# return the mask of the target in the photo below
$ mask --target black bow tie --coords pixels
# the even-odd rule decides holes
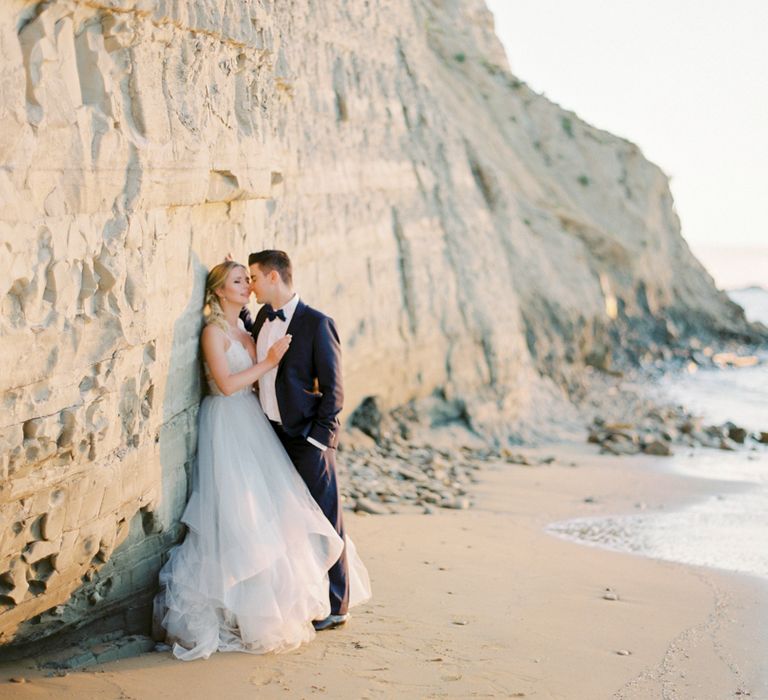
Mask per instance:
[[[282,309],[279,309],[275,312],[270,305],[266,309],[267,317],[269,321],[273,321],[277,318],[283,321],[287,321],[285,315]]]

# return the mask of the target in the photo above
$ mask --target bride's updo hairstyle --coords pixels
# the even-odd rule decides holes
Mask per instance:
[[[228,333],[228,326],[219,297],[215,292],[225,284],[231,271],[236,268],[241,268],[246,271],[246,267],[236,261],[226,261],[213,267],[208,274],[206,281],[203,314],[206,324],[212,324],[217,326]]]

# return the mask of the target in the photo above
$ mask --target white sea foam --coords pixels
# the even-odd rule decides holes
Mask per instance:
[[[600,518],[582,518],[551,524],[547,530],[551,533],[586,544],[638,554],[658,559],[723,569],[757,576],[768,579],[768,527],[765,514],[768,507],[768,488],[755,488],[742,493],[713,496],[703,501],[677,510]]]

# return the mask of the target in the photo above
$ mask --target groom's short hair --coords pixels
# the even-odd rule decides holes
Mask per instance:
[[[280,276],[284,284],[290,287],[292,284],[292,267],[290,259],[285,251],[275,250],[264,250],[249,254],[248,263],[250,265],[257,264],[264,271],[276,270]]]

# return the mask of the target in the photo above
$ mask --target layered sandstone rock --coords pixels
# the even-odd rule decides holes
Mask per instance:
[[[292,252],[302,297],[335,316],[344,338],[347,407],[353,408],[369,395],[390,408],[416,398],[440,395],[477,429],[502,437],[524,427],[562,400],[562,388],[585,361],[603,365],[622,334],[644,343],[650,333],[671,334],[667,319],[709,332],[750,333],[739,311],[716,290],[681,238],[666,178],[634,145],[593,128],[530,90],[510,74],[487,9],[480,0],[354,0],[342,3],[199,0],[180,2],[141,0],[10,0],[0,11],[0,339],[2,414],[0,425],[0,643],[28,641],[148,600],[162,553],[176,537],[195,448],[195,419],[200,396],[197,341],[205,270],[229,252],[242,259],[252,250],[276,246]]]

